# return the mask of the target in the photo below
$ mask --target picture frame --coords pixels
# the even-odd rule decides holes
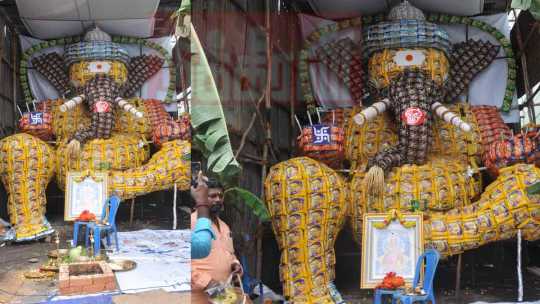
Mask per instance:
[[[401,214],[396,215],[396,211],[392,213],[379,213],[365,214],[363,223],[362,240],[361,285],[362,289],[374,288],[381,283],[388,272],[394,272],[399,276],[404,278],[406,287],[411,287],[415,273],[416,265],[418,258],[423,252],[424,247],[423,232],[423,216],[421,213]]]
[[[102,215],[103,206],[107,199],[108,195],[108,174],[104,172],[92,172],[91,174],[88,172],[68,172],[66,180],[66,190],[64,214],[64,221],[74,221],[84,210],[88,210],[96,216],[96,219],[100,219]]]

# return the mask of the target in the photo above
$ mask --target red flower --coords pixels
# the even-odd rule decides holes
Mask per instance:
[[[405,283],[403,277],[399,276],[397,276],[395,272],[390,272],[388,273],[387,273],[381,284],[377,285],[376,289],[380,288],[383,289],[396,289],[402,286],[404,286]]]

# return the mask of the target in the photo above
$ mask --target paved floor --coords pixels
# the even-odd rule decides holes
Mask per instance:
[[[56,294],[58,287],[55,279],[33,280],[28,280],[23,277],[24,272],[38,268],[47,258],[47,252],[55,247],[54,243],[43,241],[18,244],[11,244],[0,247],[0,303],[37,303],[46,300],[48,296]],[[441,266],[440,277],[436,279],[437,303],[471,303],[476,301],[493,302],[515,302],[517,295],[517,285],[515,277],[515,265],[508,269],[495,271],[494,268],[478,269],[475,273],[475,283],[470,285],[467,270],[464,273],[462,295],[458,301],[453,294],[453,272],[447,270],[446,274]],[[524,301],[530,301],[540,300],[540,277],[524,269],[523,273],[524,289]],[[356,288],[356,282],[352,282],[345,287],[338,286],[344,297],[350,303],[371,303],[373,297],[371,291],[361,291]],[[72,234],[71,225],[56,225],[52,224],[59,233],[64,247],[66,247],[65,240],[70,239]],[[160,223],[155,224],[144,222],[136,221],[131,229],[135,230],[143,228],[156,229],[163,229],[168,227],[160,227]],[[130,229],[123,223],[121,229],[125,231]],[[30,259],[37,259],[37,263],[30,263]]]
[[[47,261],[47,253],[57,247],[50,238],[39,241],[20,243],[4,244],[0,249],[0,304],[11,303],[17,304],[20,303],[38,303],[57,293],[58,288],[56,278],[35,280],[31,280],[24,278],[24,272],[35,270]],[[64,223],[62,220],[57,222],[51,222],[55,230],[58,231],[62,249],[67,247],[66,241],[72,239],[72,225]],[[124,231],[131,230],[136,230],[144,228],[149,229],[170,229],[170,227],[164,227],[158,223],[154,223],[139,221],[134,221],[133,226],[128,228],[127,223],[122,223],[118,224],[120,230]]]

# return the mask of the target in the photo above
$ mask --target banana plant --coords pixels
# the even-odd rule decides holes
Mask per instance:
[[[216,85],[205,54],[195,29],[191,23],[191,75],[192,97],[192,110],[191,121],[194,131],[193,141],[207,160],[207,172],[217,176],[227,185],[233,178],[238,176],[241,168],[234,155],[230,141],[225,117]]]
[[[245,189],[237,187],[233,187],[228,189],[224,193],[227,202],[231,202],[240,210],[242,210],[241,205],[242,201],[250,210],[261,222],[267,222],[271,219],[268,211],[264,203],[261,199],[251,192]]]

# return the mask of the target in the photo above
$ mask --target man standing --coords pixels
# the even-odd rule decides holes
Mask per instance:
[[[208,202],[209,214],[212,225],[213,238],[210,253],[207,257],[200,259],[192,259],[191,276],[191,280],[193,300],[206,298],[204,291],[205,290],[227,280],[231,274],[237,274],[242,275],[243,271],[241,265],[236,257],[234,253],[233,240],[229,226],[218,217],[223,210],[223,186],[217,181],[213,179],[209,179],[206,183],[208,188]],[[191,229],[195,229],[198,216],[198,210],[191,214]],[[203,299],[200,303],[205,303]]]

